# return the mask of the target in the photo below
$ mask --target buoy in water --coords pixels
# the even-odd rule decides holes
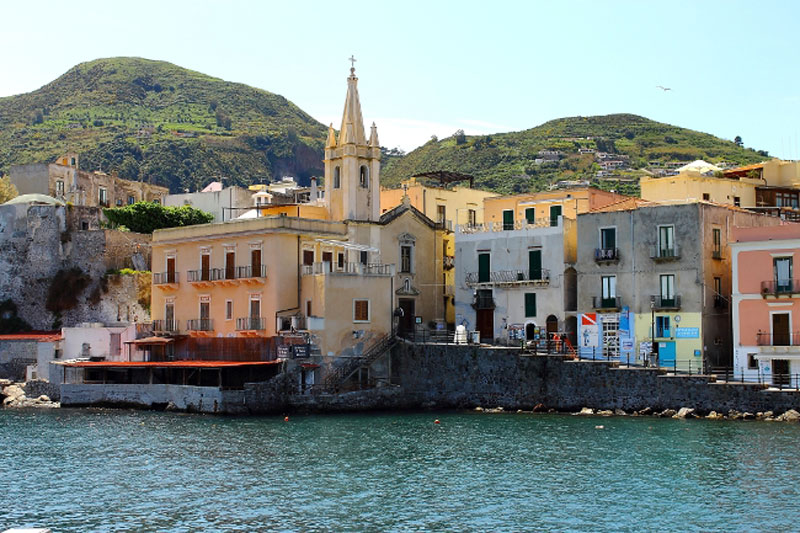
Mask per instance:
[[[441,422],[437,419],[435,419],[434,424],[439,425],[440,423]]]
[[[284,421],[287,422],[289,421],[289,417],[287,416],[285,416]]]
[[[597,425],[596,424],[595,429],[604,429],[604,426],[602,425]]]

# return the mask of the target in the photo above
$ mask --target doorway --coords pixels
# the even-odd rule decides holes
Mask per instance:
[[[399,306],[403,312],[403,316],[399,318],[398,329],[398,335],[402,337],[407,337],[414,331],[415,321],[415,300],[408,298],[401,298],[399,301]]]
[[[494,338],[494,322],[493,318],[494,314],[494,309],[478,309],[476,312],[476,325],[477,329],[480,333],[480,338],[481,342],[492,343]]]
[[[784,359],[772,359],[772,381],[773,385],[783,386],[787,386],[791,384],[791,377],[789,371],[789,361]]]
[[[789,313],[774,313],[772,316],[772,346],[791,346],[789,317]]]

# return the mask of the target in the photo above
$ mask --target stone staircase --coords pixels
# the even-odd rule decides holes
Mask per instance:
[[[368,367],[380,357],[393,347],[397,340],[395,336],[390,334],[386,334],[378,338],[362,355],[346,359],[344,363],[332,370],[325,378],[323,384],[323,388],[325,392],[332,393],[338,392],[342,385],[348,381],[359,369]]]

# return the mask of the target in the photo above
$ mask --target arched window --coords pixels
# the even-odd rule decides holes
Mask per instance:
[[[334,190],[340,188],[341,184],[340,183],[340,168],[341,167],[337,166],[334,169],[333,186]]]
[[[369,186],[369,171],[367,165],[362,165],[360,168],[360,186],[366,188]]]

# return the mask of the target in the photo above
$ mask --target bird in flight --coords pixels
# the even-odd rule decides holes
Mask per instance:
[[[672,90],[671,88],[658,85],[657,88],[661,89],[666,92]]]

